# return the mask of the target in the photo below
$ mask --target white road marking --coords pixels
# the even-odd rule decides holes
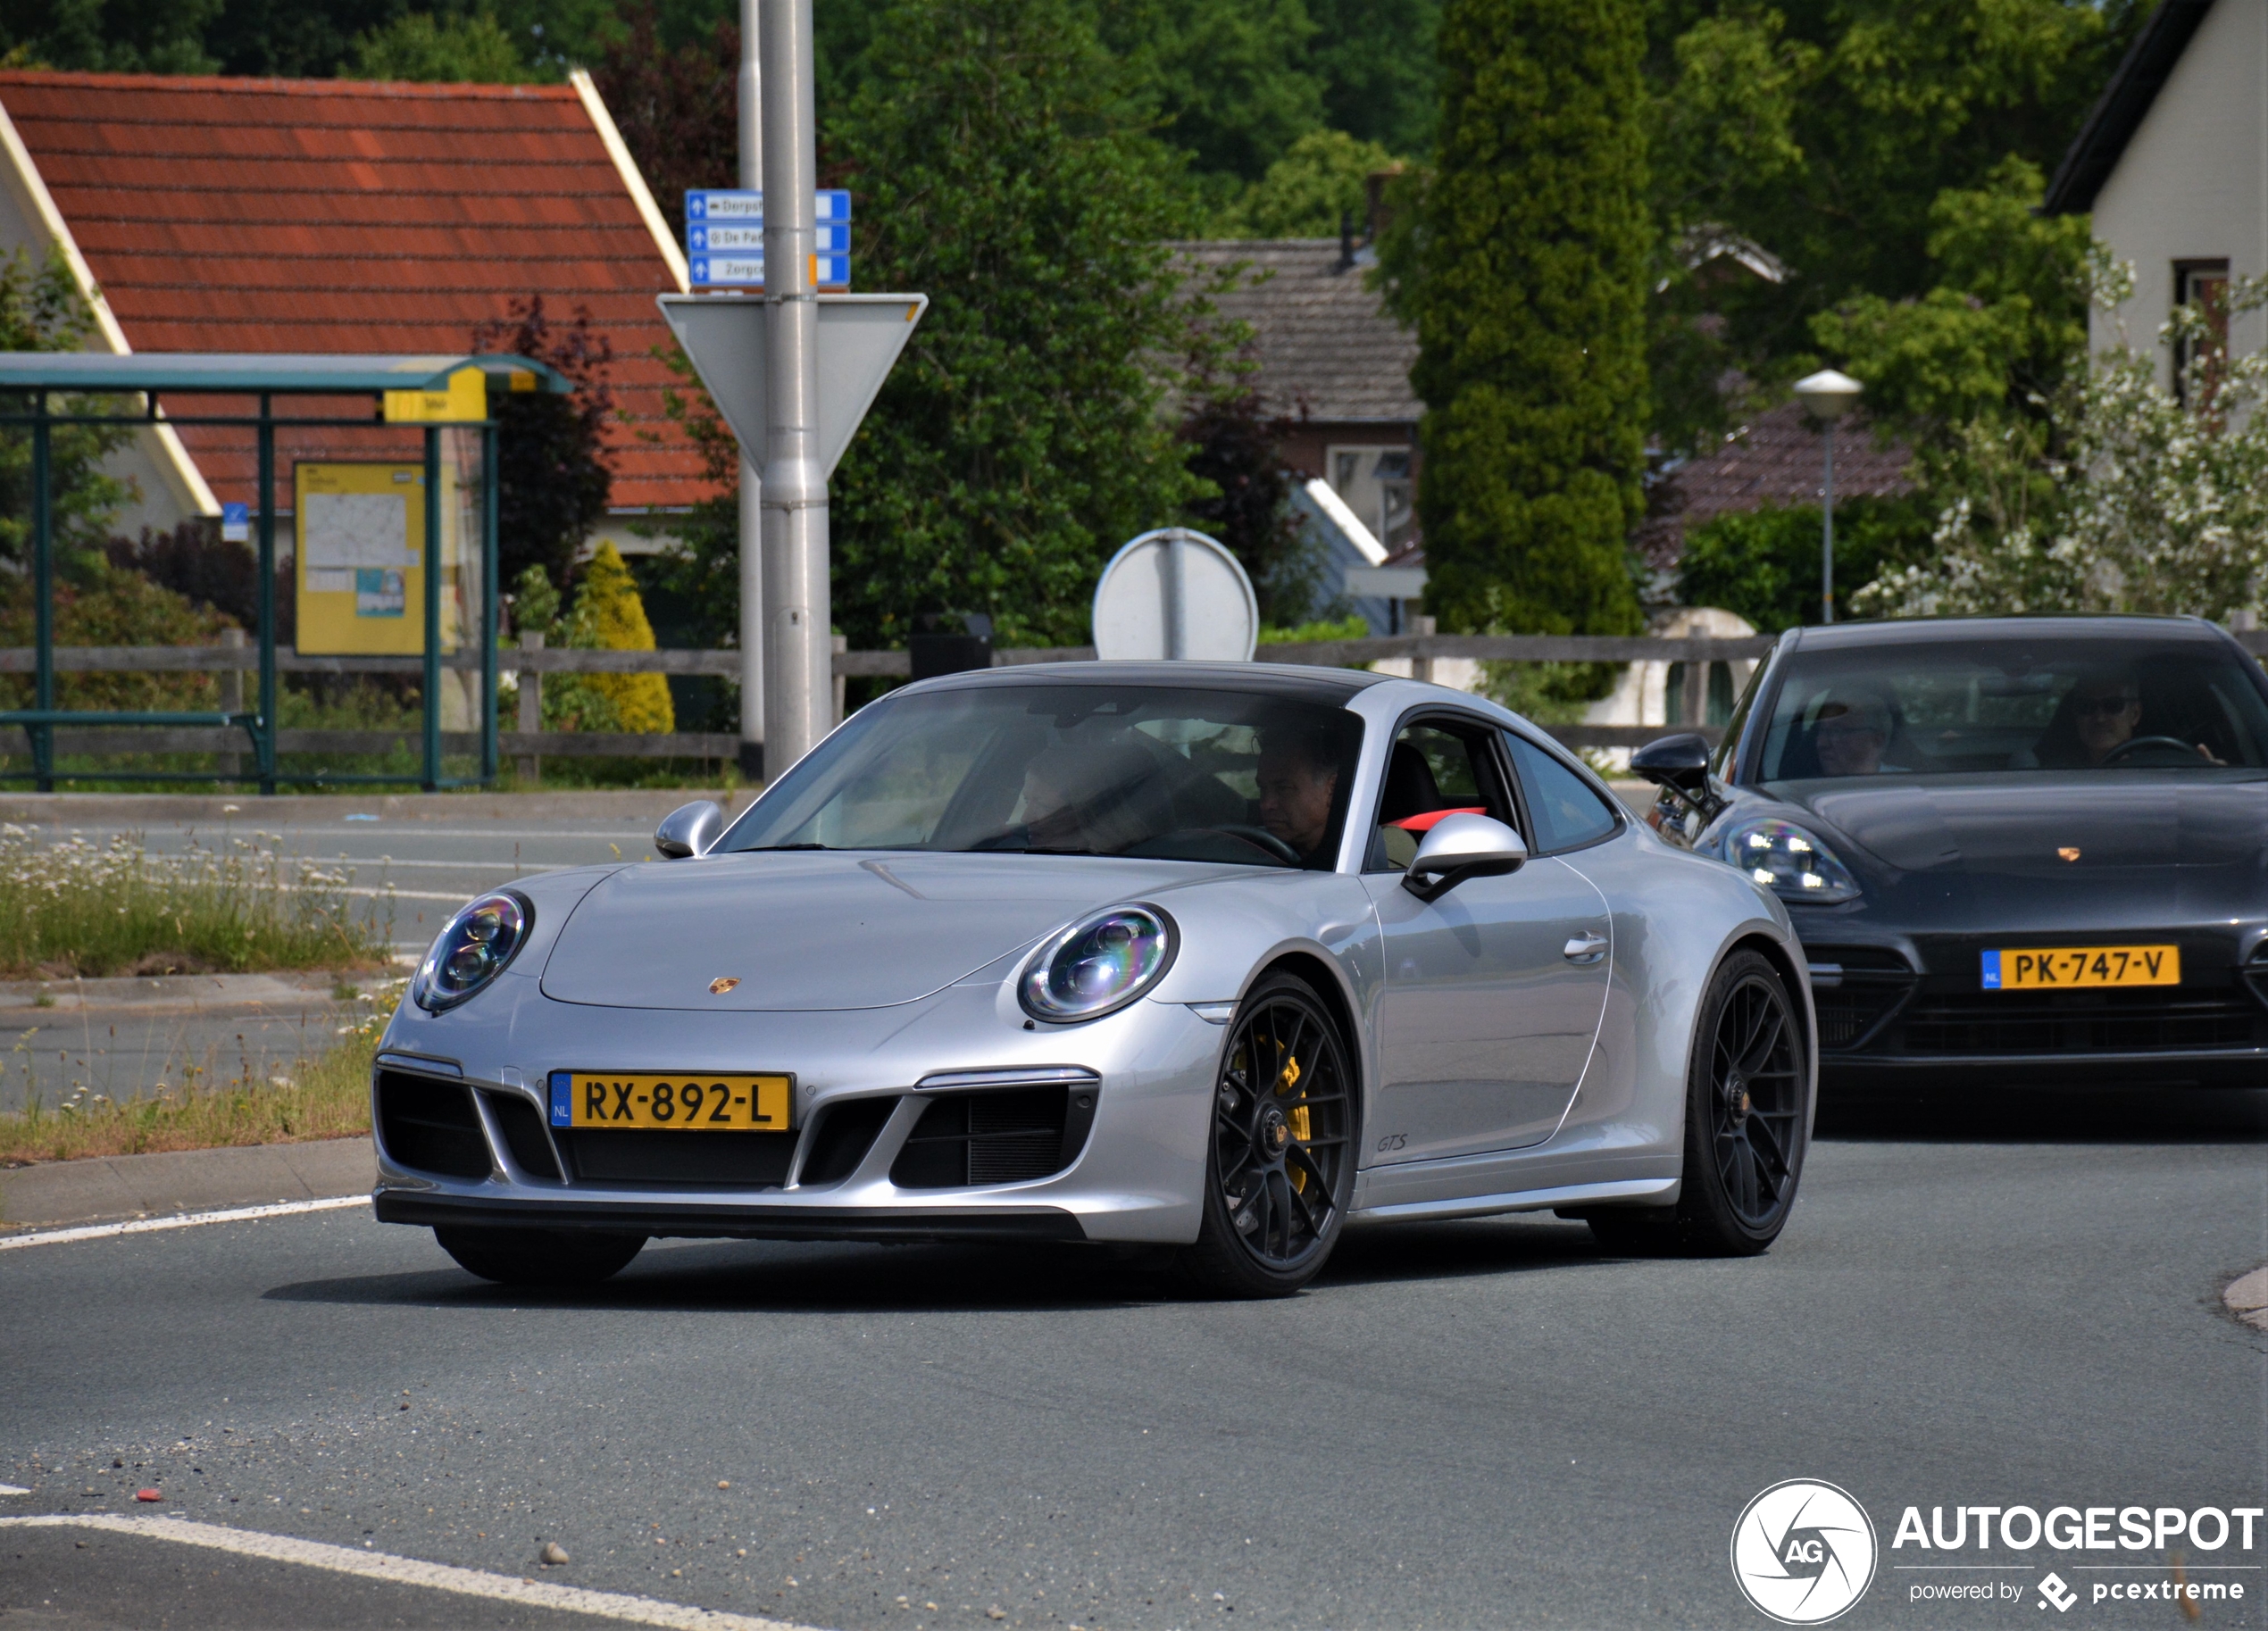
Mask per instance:
[[[809,1631],[787,1622],[702,1609],[646,1598],[538,1582],[388,1554],[196,1522],[175,1517],[154,1518],[97,1513],[0,1517],[0,1526],[21,1527],[82,1527],[140,1536],[388,1582],[554,1610],[690,1631]]]
[[[29,1488],[9,1485],[0,1484],[0,1496],[15,1496],[27,1495],[32,1493]]]
[[[171,1230],[204,1225],[249,1220],[369,1204],[368,1194],[357,1194],[110,1223],[79,1226],[14,1236],[0,1236],[0,1251],[47,1244],[61,1244],[141,1233]]]

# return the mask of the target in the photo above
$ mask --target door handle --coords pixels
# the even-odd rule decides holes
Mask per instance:
[[[1569,961],[1579,964],[1593,964],[1604,956],[1609,943],[1605,936],[1587,932],[1568,939],[1563,949],[1563,955]]]

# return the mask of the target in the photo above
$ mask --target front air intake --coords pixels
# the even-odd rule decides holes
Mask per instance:
[[[929,1105],[893,1164],[890,1181],[901,1188],[963,1187],[1029,1181],[1049,1177],[1066,1168],[1082,1148],[1094,1115],[1095,1086],[1047,1086],[951,1094],[938,1097]]]
[[[487,1178],[493,1170],[489,1151],[467,1088],[462,1085],[382,1068],[375,1079],[376,1119],[378,1136],[388,1156],[404,1168],[446,1177],[471,1179]]]

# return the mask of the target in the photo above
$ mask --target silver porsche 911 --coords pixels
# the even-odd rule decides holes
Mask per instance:
[[[655,838],[665,861],[538,875],[468,903],[438,937],[384,1037],[373,1079],[380,1219],[427,1227],[467,1270],[504,1283],[580,1284],[614,1274],[654,1236],[1117,1242],[1171,1248],[1189,1279],[1232,1295],[1291,1293],[1318,1272],[1347,1223],[1548,1210],[1583,1219],[1611,1249],[1760,1252],[1787,1220],[1810,1135],[1816,1049],[1805,962],[1781,904],[1746,874],[1669,846],[1624,812],[1603,783],[1519,717],[1459,692],[1359,672],[1272,665],[1115,662],[996,669],[911,686],[861,711],[730,823],[707,802],[676,811]]]

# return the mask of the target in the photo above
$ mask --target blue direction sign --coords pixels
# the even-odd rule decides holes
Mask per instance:
[[[762,254],[764,229],[760,222],[705,222],[688,219],[686,229],[686,245],[688,254]],[[847,254],[850,249],[850,227],[845,224],[821,224],[815,229],[815,248],[821,254]]]
[[[764,257],[760,251],[741,254],[696,253],[688,256],[688,282],[694,288],[761,287],[764,285]],[[846,254],[822,254],[813,256],[816,286],[822,289],[846,289],[850,282],[850,257]]]
[[[755,189],[688,189],[685,195],[685,213],[688,228],[695,222],[725,221],[760,225],[763,220],[762,192]],[[815,191],[815,220],[823,225],[848,223],[852,215],[850,192],[838,189]]]

